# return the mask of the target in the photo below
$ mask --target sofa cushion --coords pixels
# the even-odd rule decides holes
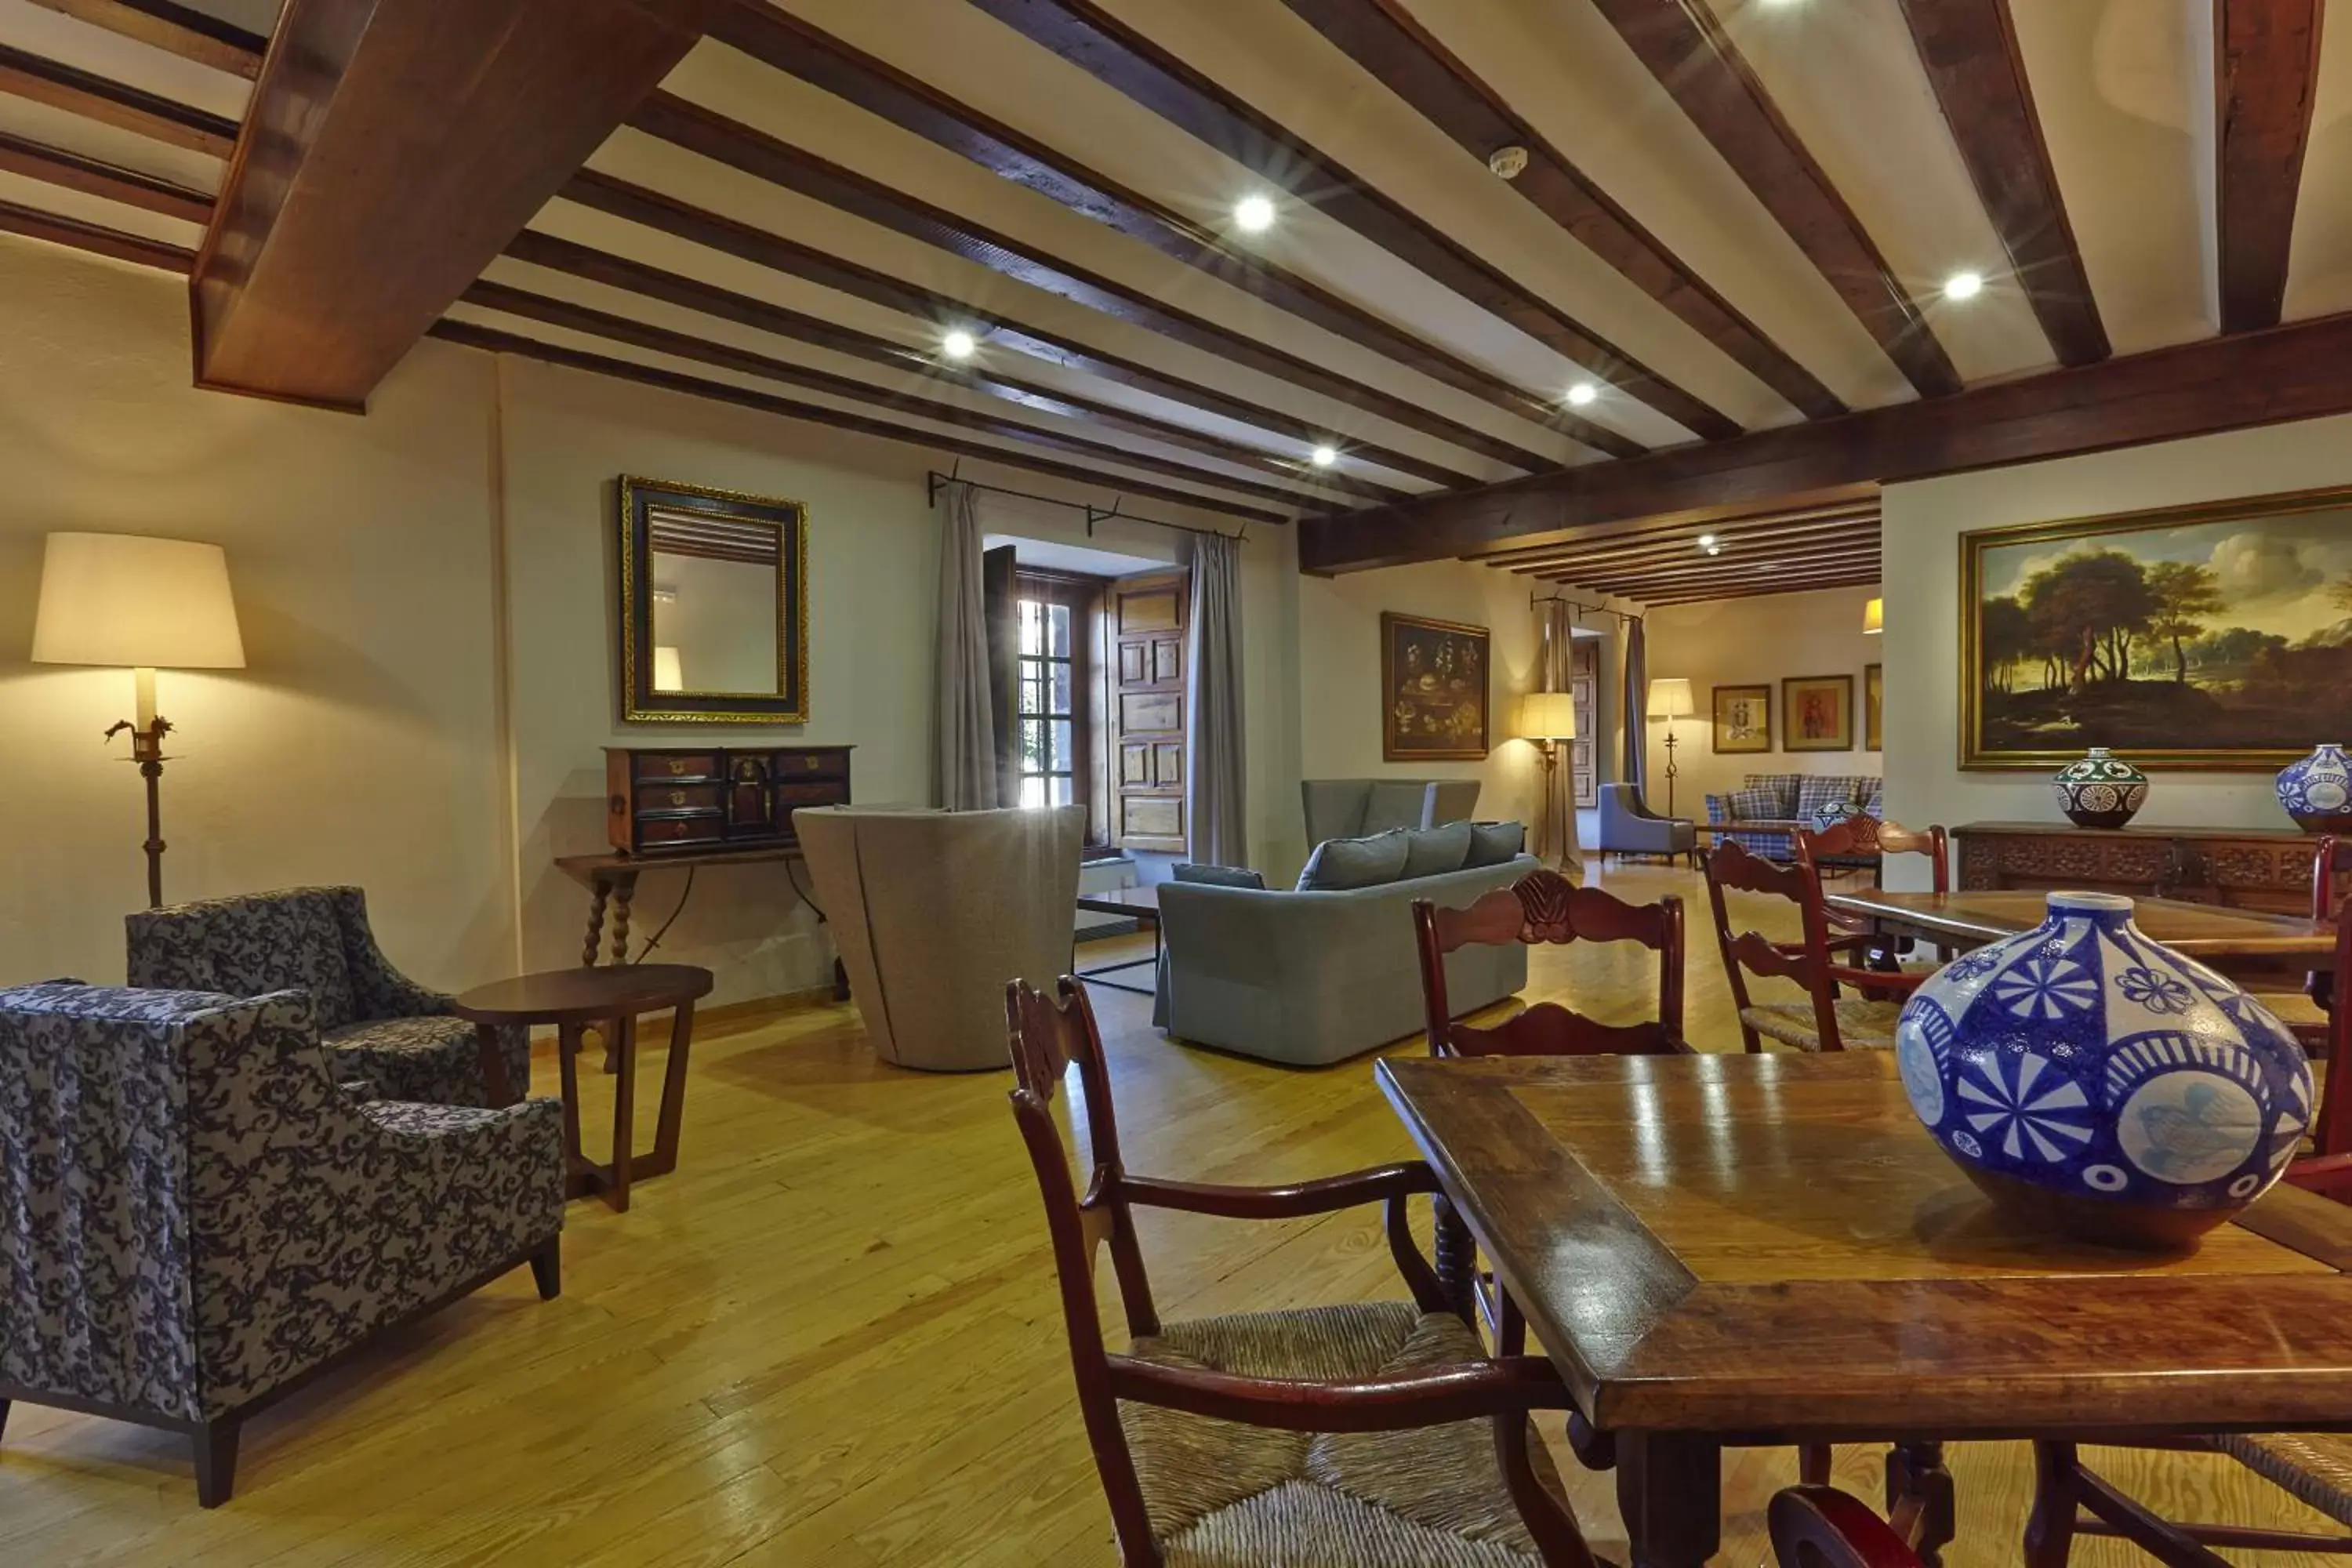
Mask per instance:
[[[1471,843],[1465,868],[1475,868],[1506,864],[1523,851],[1526,837],[1524,824],[1515,821],[1471,824]]]
[[[1369,794],[1360,832],[1367,837],[1398,829],[1417,829],[1423,826],[1429,786],[1425,781],[1375,781]]]
[[[1809,822],[1829,806],[1856,806],[1867,793],[1862,787],[1864,781],[1852,776],[1837,775],[1808,775],[1800,782],[1794,816]]]
[[[1190,862],[1176,863],[1170,875],[1176,880],[1199,884],[1264,890],[1266,886],[1263,873],[1253,868]]]
[[[1440,826],[1413,830],[1406,835],[1407,853],[1400,879],[1410,879],[1459,870],[1465,866],[1471,847],[1473,835],[1472,825],[1465,821],[1458,821]]]
[[[1405,831],[1394,830],[1363,837],[1328,840],[1317,847],[1298,878],[1296,891],[1342,890],[1380,886],[1398,880],[1403,872],[1409,847]]]
[[[1872,791],[1862,809],[1865,815],[1883,820],[1885,816],[1883,787]]]
[[[1786,817],[1776,792],[1762,788],[1744,788],[1731,793],[1728,803],[1732,821],[1754,821]]]
[[[1742,789],[1761,789],[1769,792],[1774,796],[1773,810],[1759,815],[1788,819],[1795,815],[1798,793],[1804,775],[1792,773],[1749,773],[1743,777]]]

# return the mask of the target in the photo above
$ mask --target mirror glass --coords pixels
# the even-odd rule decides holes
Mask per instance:
[[[656,509],[649,516],[653,685],[656,693],[776,697],[782,694],[780,631],[782,578],[782,532],[777,524],[751,519]]]

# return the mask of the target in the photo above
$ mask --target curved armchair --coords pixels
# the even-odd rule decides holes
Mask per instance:
[[[1696,827],[1692,820],[1660,816],[1648,809],[1636,785],[1622,783],[1600,785],[1597,847],[1601,853],[1660,855],[1671,858],[1687,856],[1696,851]]]
[[[547,1100],[495,1110],[357,1100],[337,1085],[319,1045],[311,997],[291,990],[245,1001],[220,994],[91,987],[62,982],[0,992],[0,1423],[16,1399],[180,1431],[194,1440],[199,1502],[215,1507],[229,1496],[243,1419],[376,1336],[530,1261],[543,1299],[557,1295],[565,1181],[561,1106]]]
[[[793,813],[793,823],[867,1034],[884,1061],[919,1069],[961,1071],[1004,1068],[1003,985],[1015,977],[1044,986],[1071,966],[1084,806],[961,812],[810,807]]]

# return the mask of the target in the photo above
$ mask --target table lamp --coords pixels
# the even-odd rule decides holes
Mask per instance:
[[[1693,716],[1696,711],[1689,679],[1683,678],[1658,678],[1651,680],[1647,696],[1646,717],[1666,721],[1665,744],[1667,758],[1664,773],[1667,788],[1667,816],[1674,816],[1675,781],[1678,772],[1675,755],[1677,741],[1674,727],[1675,721]]]
[[[1519,727],[1522,737],[1537,744],[1544,763],[1544,807],[1538,826],[1538,856],[1545,859],[1555,844],[1564,847],[1567,840],[1564,804],[1560,803],[1557,776],[1559,745],[1577,737],[1574,700],[1570,692],[1540,691],[1528,693],[1522,699]],[[1561,812],[1559,836],[1553,837],[1555,806]]]
[[[246,664],[223,548],[198,542],[117,534],[57,532],[47,535],[31,655],[33,663],[124,666],[135,670],[136,719],[111,725],[104,738],[128,729],[146,790],[149,906],[162,905],[159,780],[164,760],[161,742],[173,725],[156,712],[156,668],[242,668]]]

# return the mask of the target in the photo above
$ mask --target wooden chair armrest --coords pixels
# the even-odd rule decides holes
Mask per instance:
[[[1308,1382],[1251,1377],[1202,1368],[1169,1366],[1117,1354],[1108,1357],[1111,1390],[1115,1397],[1264,1427],[1322,1433],[1388,1431],[1425,1427],[1470,1419],[1575,1407],[1572,1396],[1549,1360],[1539,1356],[1516,1356],[1429,1368],[1404,1376],[1347,1381]]]
[[[1430,1167],[1420,1162],[1409,1162],[1281,1186],[1263,1187],[1178,1182],[1129,1174],[1120,1184],[1129,1203],[1234,1218],[1255,1219],[1287,1218],[1320,1214],[1415,1194],[1436,1194],[1441,1190]]]

